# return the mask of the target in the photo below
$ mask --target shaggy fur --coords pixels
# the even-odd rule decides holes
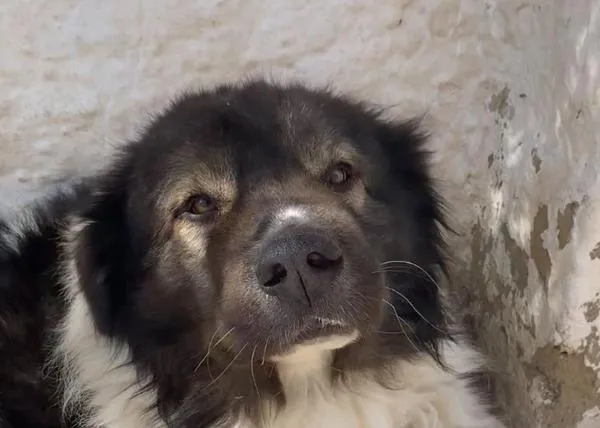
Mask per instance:
[[[423,136],[413,122],[390,122],[362,104],[325,91],[258,80],[180,96],[146,128],[138,140],[125,145],[105,172],[76,184],[71,192],[54,195],[15,217],[0,221],[0,428],[102,427],[107,428],[210,427],[268,428],[333,427],[354,428],[503,427],[490,412],[483,393],[476,389],[474,379],[485,367],[484,362],[446,313],[438,283],[444,271],[442,205],[429,176]]]

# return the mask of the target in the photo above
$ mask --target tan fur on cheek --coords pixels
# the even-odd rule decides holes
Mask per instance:
[[[225,313],[235,313],[239,311],[238,304],[244,301],[246,305],[256,299],[256,293],[252,292],[251,287],[255,280],[248,272],[248,270],[242,261],[238,258],[234,257],[228,260],[223,272],[222,308]]]
[[[367,193],[364,185],[362,182],[358,182],[353,189],[349,191],[346,195],[346,199],[351,206],[357,211],[362,211],[367,199]]]
[[[206,255],[206,250],[207,244],[206,231],[201,226],[187,222],[186,223],[182,222],[175,226],[175,234],[176,238],[191,256],[204,258]]]

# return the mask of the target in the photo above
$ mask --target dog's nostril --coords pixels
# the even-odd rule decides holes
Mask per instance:
[[[333,267],[338,264],[341,259],[341,256],[333,260],[322,254],[318,252],[312,252],[307,255],[307,264],[311,267],[315,269],[324,270],[329,269]]]
[[[272,266],[271,272],[271,278],[263,284],[266,287],[272,287],[277,285],[284,281],[287,275],[287,270],[281,263],[277,263]]]

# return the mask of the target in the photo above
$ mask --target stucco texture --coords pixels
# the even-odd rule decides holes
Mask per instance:
[[[2,0],[0,10],[0,208],[13,209],[61,180],[101,166],[108,153],[136,132],[166,100],[181,90],[264,73],[279,79],[297,78],[332,86],[388,107],[390,116],[425,114],[436,155],[436,173],[443,182],[443,193],[453,206],[452,220],[460,233],[451,239],[454,257],[452,286],[478,338],[493,359],[500,374],[490,385],[511,414],[514,427],[600,427],[600,74],[600,0],[376,0],[168,0],[138,1],[108,0]]]

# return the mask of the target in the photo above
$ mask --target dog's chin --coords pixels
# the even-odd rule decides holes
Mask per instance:
[[[312,341],[317,340],[331,336],[337,336],[350,335],[356,328],[349,324],[339,320],[319,317],[315,317],[307,322],[305,326],[301,329],[299,331],[295,339],[290,345],[298,345],[308,341]]]
[[[355,325],[331,318],[315,317],[306,321],[303,326],[295,331],[294,334],[287,336],[285,343],[281,343],[272,354],[270,359],[276,361],[282,358],[300,348],[310,348],[314,347],[324,350],[333,350],[342,348],[355,341],[360,337],[359,329]]]

